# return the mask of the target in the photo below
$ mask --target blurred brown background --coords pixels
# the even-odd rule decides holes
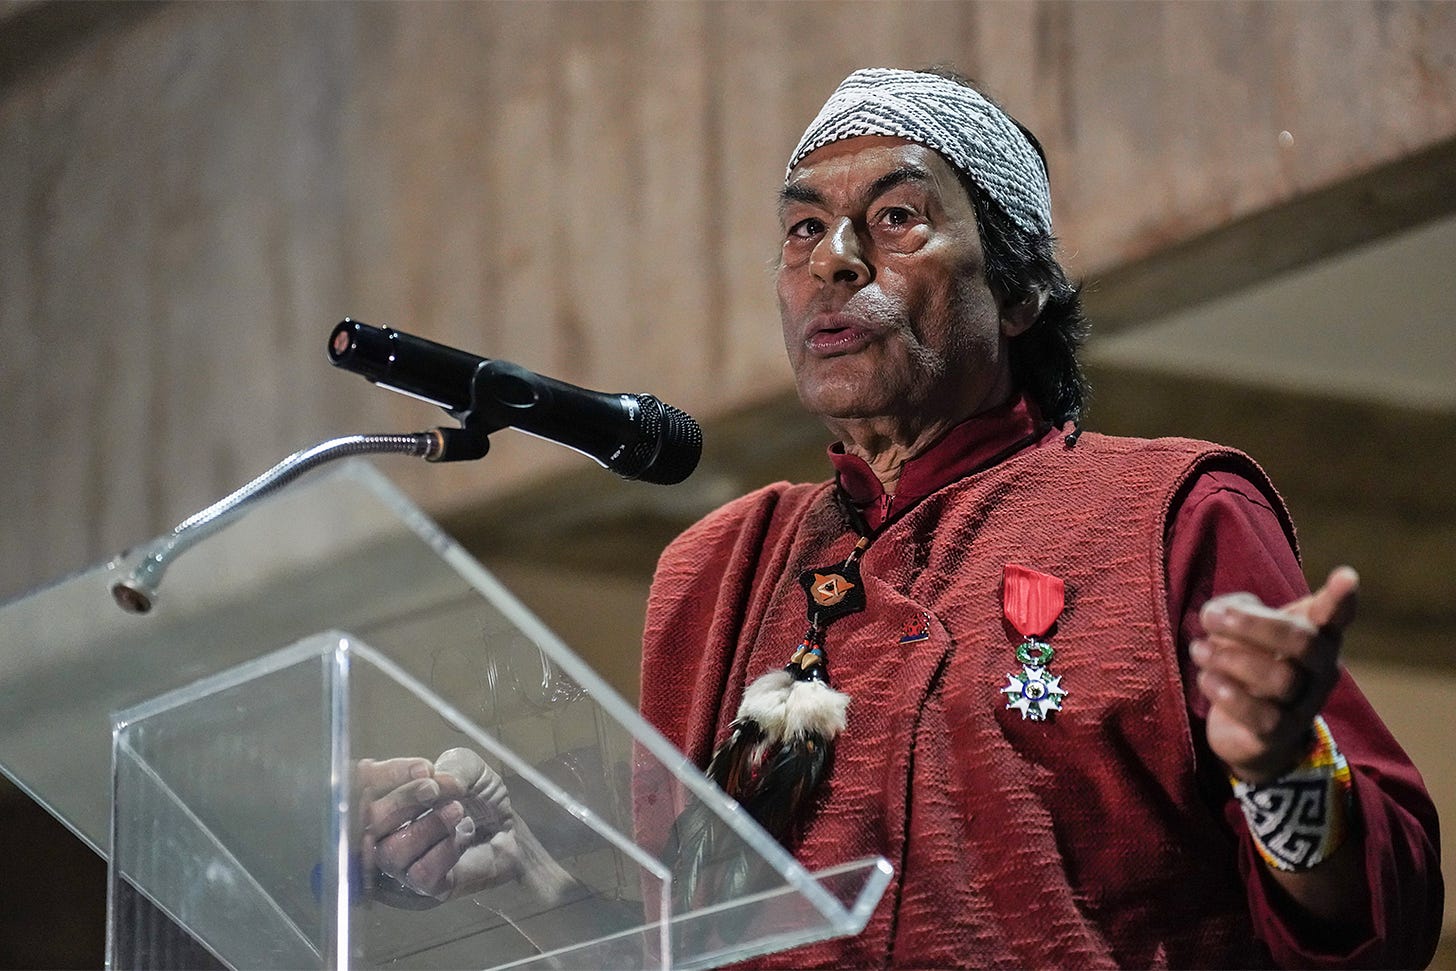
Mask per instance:
[[[650,391],[704,419],[709,443],[701,471],[673,489],[620,483],[570,452],[509,432],[483,463],[442,468],[381,459],[382,467],[626,694],[635,695],[642,605],[656,552],[679,529],[718,503],[775,478],[823,478],[823,432],[796,410],[767,269],[777,250],[772,201],[789,149],[831,88],[854,67],[953,63],[1003,101],[1047,146],[1065,261],[1089,283],[1095,396],[1088,426],[1120,433],[1208,437],[1247,449],[1273,474],[1299,522],[1309,576],[1349,560],[1365,577],[1361,623],[1347,650],[1350,666],[1421,768],[1447,820],[1456,808],[1456,763],[1446,719],[1456,701],[1456,378],[1456,3],[849,3],[96,4],[13,1],[0,5],[0,409],[10,438],[0,470],[0,598],[10,597],[162,531],[298,447],[338,434],[436,425],[438,413],[329,368],[322,345],[333,322],[352,314],[603,390]],[[7,783],[0,787],[0,966],[96,966],[101,960],[105,866]],[[565,583],[593,591],[589,604],[552,596]],[[1449,939],[1435,966],[1456,968],[1456,940]]]

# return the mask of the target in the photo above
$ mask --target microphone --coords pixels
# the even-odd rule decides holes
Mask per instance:
[[[327,350],[334,365],[359,374],[371,382],[439,406],[461,422],[467,431],[486,435],[509,426],[579,451],[622,477],[660,484],[675,484],[689,477],[701,455],[702,432],[694,418],[648,394],[611,394],[584,389],[536,373],[513,363],[481,357],[393,329],[373,326],[346,318],[331,333]]]

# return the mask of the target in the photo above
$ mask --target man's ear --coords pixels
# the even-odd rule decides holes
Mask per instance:
[[[1000,325],[1002,333],[1009,338],[1017,337],[1029,330],[1039,316],[1048,296],[1044,290],[1032,289],[1019,301],[1002,300],[1000,308]]]

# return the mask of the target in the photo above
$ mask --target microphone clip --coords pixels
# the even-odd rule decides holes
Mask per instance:
[[[513,409],[527,410],[538,403],[540,395],[531,381],[538,377],[532,372],[506,361],[482,359],[470,380],[469,404],[465,408],[447,409],[448,413],[460,423],[460,428],[437,427],[431,431],[438,438],[439,446],[426,456],[427,461],[440,463],[478,460],[487,454],[490,448],[489,435],[511,426],[507,413]]]

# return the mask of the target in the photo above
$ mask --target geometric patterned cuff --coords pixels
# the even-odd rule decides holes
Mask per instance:
[[[1352,787],[1349,767],[1321,716],[1314,717],[1315,740],[1308,755],[1293,770],[1269,782],[1255,785],[1230,776],[1234,794],[1243,812],[1258,852],[1269,865],[1284,871],[1305,871],[1328,859],[1346,839]]]

